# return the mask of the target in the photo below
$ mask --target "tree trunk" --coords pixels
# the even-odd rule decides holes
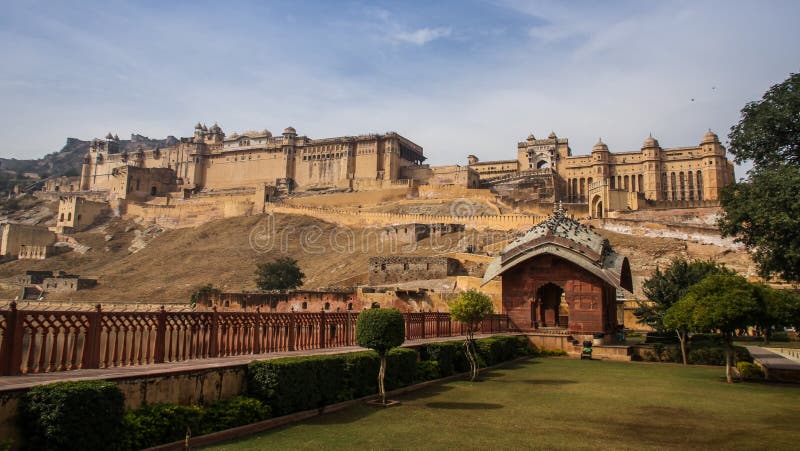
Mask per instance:
[[[380,357],[380,367],[378,375],[378,382],[379,392],[382,404],[386,405],[386,396],[384,383],[386,368],[386,354],[382,353]]]
[[[677,334],[679,339],[682,357],[682,359],[683,365],[687,365],[686,342],[686,338],[687,333],[685,331],[677,330]]]
[[[727,383],[733,383],[732,370],[732,354],[733,352],[732,339],[729,335],[725,335],[726,349],[726,377]]]
[[[465,352],[467,356],[468,360],[470,364],[470,381],[475,381],[478,375],[478,366],[477,357],[475,353],[474,341],[472,327],[471,325],[469,329],[468,328],[467,338],[465,342]]]

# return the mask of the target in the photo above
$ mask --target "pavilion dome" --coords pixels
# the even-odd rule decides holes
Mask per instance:
[[[296,130],[294,127],[290,126],[286,128],[285,128],[283,132],[284,135],[296,135]]]
[[[536,139],[533,133],[532,133],[528,135],[527,140],[530,141],[534,141]]]
[[[703,136],[701,143],[702,144],[708,144],[719,143],[719,139],[718,136],[709,129]]]
[[[592,150],[593,152],[598,151],[607,151],[609,150],[607,145],[601,140],[603,139],[598,139],[598,142],[593,146]]]
[[[643,148],[647,148],[660,147],[659,142],[650,134],[644,141],[642,147]]]
[[[557,137],[557,135],[553,132],[555,131],[551,131],[551,132],[548,136],[549,139],[556,139]]]

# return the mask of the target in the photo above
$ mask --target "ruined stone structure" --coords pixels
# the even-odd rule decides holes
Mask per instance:
[[[544,200],[552,197],[552,201],[588,204],[592,217],[603,217],[611,210],[634,210],[648,206],[693,207],[718,203],[721,189],[734,181],[733,165],[726,157],[726,151],[715,134],[709,130],[702,138],[699,145],[674,148],[662,148],[656,139],[650,136],[644,141],[641,150],[632,152],[611,153],[607,145],[599,139],[589,155],[573,155],[567,139],[557,137],[553,132],[545,139],[536,139],[532,134],[524,141],[518,143],[516,160],[481,162],[473,154],[468,157],[470,167],[480,174],[482,185],[489,186],[504,183],[524,183],[539,185],[537,197]]]
[[[43,246],[45,247],[54,245],[56,241],[56,235],[45,227],[39,226],[8,223],[0,224],[0,260],[18,258],[21,252],[26,253],[23,250],[25,246]]]
[[[18,260],[43,260],[55,254],[55,246],[49,245],[21,244],[18,256]]]
[[[518,330],[549,330],[558,329],[575,334],[612,333],[617,329],[617,288],[632,290],[631,272],[627,258],[613,252],[608,242],[587,227],[568,217],[560,208],[546,221],[532,228],[526,233],[508,244],[489,266],[483,280],[485,284],[498,276],[502,276],[502,295],[503,313],[507,313]]]
[[[59,205],[55,229],[58,233],[62,233],[66,231],[80,231],[85,229],[90,226],[101,216],[108,213],[109,208],[107,202],[102,202],[89,200],[82,196],[73,195],[59,197]]]
[[[330,289],[326,290],[294,290],[270,292],[259,291],[251,292],[211,292],[202,294],[197,301],[196,309],[201,311],[208,310],[215,306],[218,311],[253,311],[257,308],[262,312],[296,312],[343,311],[362,310],[363,306],[358,302],[355,289]]]
[[[79,275],[69,274],[63,271],[26,271],[25,274],[19,277],[18,281],[22,287],[22,299],[32,300],[39,299],[44,296],[47,292],[73,292],[94,287],[97,283],[96,279],[86,278],[80,277]]]
[[[460,266],[457,260],[445,257],[428,257],[383,256],[379,257],[370,257],[369,262],[369,285],[382,285],[419,280],[442,279],[460,274]]]
[[[72,177],[62,176],[60,177],[56,177],[50,178],[44,181],[41,191],[49,193],[61,193],[79,191],[80,189],[80,177]]]
[[[401,171],[404,167],[420,165],[426,158],[421,147],[394,132],[356,136],[314,139],[299,135],[293,127],[287,127],[280,136],[273,136],[268,130],[248,132],[227,136],[217,124],[210,128],[197,123],[193,137],[181,138],[180,143],[170,147],[150,149],[139,148],[132,154],[120,149],[118,139],[109,133],[104,140],[94,139],[84,161],[81,177],[81,189],[88,191],[111,191],[121,169],[127,166],[142,168],[163,168],[173,171],[177,190],[216,190],[259,186],[265,183],[290,191],[332,188],[380,188],[401,181]],[[144,187],[140,184],[139,192],[152,192],[152,185]]]

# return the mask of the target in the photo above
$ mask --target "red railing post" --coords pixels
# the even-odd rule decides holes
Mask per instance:
[[[99,368],[100,364],[100,356],[99,354],[101,329],[100,325],[101,315],[101,304],[96,304],[94,312],[90,312],[86,314],[89,322],[84,340],[81,369],[92,368]]]
[[[320,336],[319,342],[320,340],[319,346],[321,349],[326,347],[326,315],[324,310],[321,310],[320,317],[320,331],[319,338]]]
[[[290,313],[289,330],[289,336],[288,351],[295,351],[295,341],[296,337],[295,324],[295,313],[293,308]]]
[[[260,307],[256,307],[256,313],[254,321],[254,335],[253,354],[260,354],[261,350],[261,333],[262,335],[261,326],[261,318]]]
[[[210,339],[210,357],[219,357],[219,335],[218,331],[219,325],[219,313],[215,304],[212,309],[209,339]]]
[[[23,325],[17,308],[17,304],[14,300],[10,305],[10,310],[6,317],[6,328],[3,335],[2,349],[0,347],[0,375],[16,375],[20,373],[22,354],[22,345]]]
[[[437,338],[441,337],[440,322],[440,313],[437,311],[435,314],[435,335]]]
[[[352,333],[351,329],[352,325],[351,317],[351,313],[349,310],[347,313],[346,334],[346,346],[350,346],[352,343]]]
[[[165,307],[162,305],[158,313],[156,332],[155,348],[154,363],[164,363],[165,358],[166,338],[166,322],[167,317]]]

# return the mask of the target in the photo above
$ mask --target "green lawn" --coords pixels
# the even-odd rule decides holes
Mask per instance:
[[[322,416],[215,448],[229,450],[288,449],[487,449],[553,448],[568,449],[656,449],[669,447],[731,449],[793,449],[800,440],[800,386],[741,383],[730,385],[724,383],[724,369],[660,364],[609,362],[549,358],[528,360],[486,373],[480,383],[460,381],[441,384],[400,398],[402,405],[386,409],[360,405],[340,412]]]

